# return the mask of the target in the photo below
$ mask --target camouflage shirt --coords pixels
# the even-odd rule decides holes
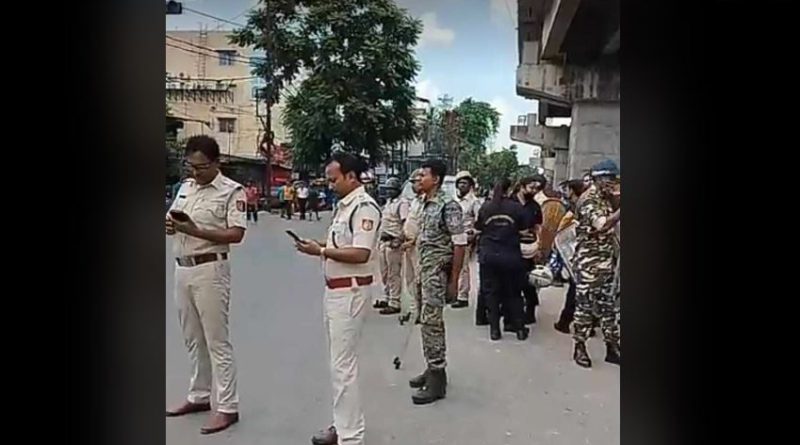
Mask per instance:
[[[602,217],[609,218],[613,212],[609,203],[602,197],[597,189],[591,188],[579,200],[576,210],[576,219],[578,223],[576,230],[577,241],[575,258],[579,263],[590,260],[592,266],[613,270],[615,254],[614,231],[599,233],[594,229],[593,224],[597,219]]]
[[[438,266],[452,262],[455,244],[466,245],[467,241],[463,225],[462,208],[460,204],[448,196],[440,189],[436,195],[422,204],[419,226],[418,246],[421,270],[430,272]]]

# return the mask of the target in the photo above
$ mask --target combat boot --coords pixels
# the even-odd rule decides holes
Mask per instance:
[[[554,324],[554,328],[559,332],[566,334],[571,334],[570,329],[570,323],[565,323],[560,320]]]
[[[427,378],[429,374],[429,370],[427,368],[423,373],[409,380],[409,386],[416,389],[419,388],[424,388]]]
[[[419,405],[430,404],[437,400],[444,398],[446,393],[446,373],[444,369],[439,370],[430,370],[424,387],[411,396],[414,404]]]
[[[619,344],[615,343],[606,343],[606,354],[605,361],[613,364],[620,365],[621,353]]]
[[[581,342],[576,342],[574,348],[573,360],[580,366],[586,368],[591,368],[592,364],[591,360],[587,352],[585,343]]]

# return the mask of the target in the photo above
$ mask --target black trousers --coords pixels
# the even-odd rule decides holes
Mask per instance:
[[[571,277],[569,281],[569,286],[566,295],[565,303],[560,315],[558,323],[562,325],[567,325],[571,323],[574,318],[574,314],[576,306],[576,284]]]
[[[523,270],[482,263],[480,267],[480,276],[481,284],[484,288],[484,293],[488,314],[489,323],[492,329],[500,329],[501,306],[505,315],[504,320],[505,324],[516,330],[524,327],[524,316],[520,291],[521,277],[524,272]]]
[[[298,198],[298,203],[300,214],[300,218],[301,220],[305,220],[306,208],[307,200],[305,199]]]
[[[257,205],[253,204],[248,204],[247,207],[247,219],[248,221],[253,220],[254,222],[258,222],[258,216]]]
[[[523,279],[522,284],[522,292],[524,296],[524,312],[527,319],[532,319],[535,315],[535,309],[539,304],[539,300],[537,288],[530,283],[526,275]],[[525,266],[526,274],[534,269],[535,265],[534,261],[531,259],[525,259]]]

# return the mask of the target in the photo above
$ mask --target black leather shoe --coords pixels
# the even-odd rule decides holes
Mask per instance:
[[[388,307],[388,302],[386,301],[380,300],[376,300],[373,304],[373,308],[378,309],[384,308]]]
[[[331,426],[326,430],[321,431],[317,433],[313,436],[311,441],[312,445],[338,445],[338,435],[336,431],[335,427]]]
[[[502,338],[502,334],[499,329],[493,328],[491,329],[490,330],[490,339],[494,341],[500,340]]]
[[[559,332],[566,334],[571,334],[570,329],[570,327],[569,323],[564,323],[558,322],[554,324],[554,328]]]
[[[382,315],[392,315],[397,314],[401,312],[401,309],[398,307],[394,307],[388,306],[383,308],[378,312]]]
[[[464,308],[469,306],[468,301],[464,300],[458,300],[451,305],[452,308]]]

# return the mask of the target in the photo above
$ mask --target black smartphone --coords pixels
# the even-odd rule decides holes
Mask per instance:
[[[189,216],[185,212],[178,210],[170,210],[170,214],[172,218],[176,221],[181,222],[186,222],[190,220]]]
[[[288,235],[292,238],[297,242],[302,242],[302,239],[296,234],[291,230],[286,230],[287,235]]]

